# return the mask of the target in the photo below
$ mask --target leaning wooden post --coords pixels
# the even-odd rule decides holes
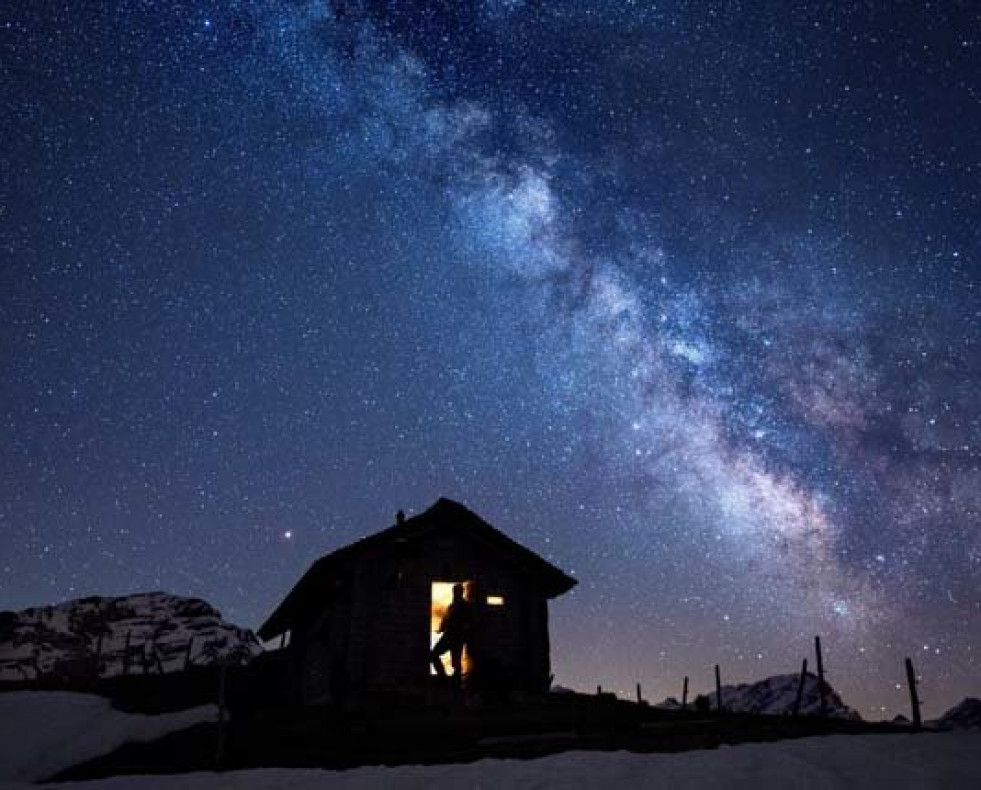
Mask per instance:
[[[682,710],[687,710],[687,705],[688,689],[689,679],[687,675],[684,678],[683,686],[682,701],[681,706]]]
[[[94,674],[95,678],[98,678],[100,674],[104,632],[100,631],[97,636],[96,651],[94,662]]]
[[[226,707],[226,684],[227,662],[226,657],[219,660],[218,715],[218,727],[216,751],[216,767],[219,771],[223,767],[225,749]]]
[[[826,716],[827,709],[826,705],[824,672],[823,661],[820,637],[815,635],[815,645],[818,679],[819,703],[820,716]]]
[[[803,659],[803,660],[798,687],[792,713],[793,717],[797,717],[799,715],[807,671],[807,658]]]
[[[192,634],[189,639],[186,650],[184,660],[183,667],[183,671],[187,672],[191,664],[191,660],[192,652],[194,641],[194,635]]]
[[[717,709],[720,714],[723,712],[720,672],[720,667],[717,663],[715,666],[715,677],[717,701]]]
[[[131,631],[127,631],[125,641],[122,665],[122,676],[127,676],[128,672],[130,656],[131,638]]]
[[[643,702],[641,684],[638,682],[636,685],[636,698],[637,704],[641,704]]]
[[[599,696],[602,694],[602,687],[601,685],[597,685],[596,691],[596,695]]]
[[[152,644],[152,654],[155,660],[158,672],[161,676],[165,674],[164,668],[158,647],[155,641]]]
[[[909,693],[910,697],[914,731],[920,731],[922,724],[919,699],[917,688],[917,682],[911,658],[907,657],[905,663]]]

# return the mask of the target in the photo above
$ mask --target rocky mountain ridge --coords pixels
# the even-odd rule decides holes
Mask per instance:
[[[944,713],[941,718],[931,723],[934,728],[947,731],[954,730],[981,731],[981,699],[968,697]]]
[[[75,678],[175,672],[191,666],[210,664],[221,658],[243,663],[263,650],[253,632],[225,621],[217,610],[204,600],[179,596],[163,592],[147,592],[118,597],[90,597],[14,612],[0,612],[0,681],[28,681],[51,677]]]
[[[778,715],[787,715],[793,712],[800,678],[798,674],[772,676],[750,684],[728,685],[721,687],[723,708],[731,712]],[[839,694],[826,682],[825,691],[826,715],[832,718],[861,720],[859,713],[844,703]],[[805,679],[800,708],[800,715],[817,715],[820,710],[820,698],[818,678],[809,672]],[[696,696],[693,705],[714,709],[717,705],[715,692]],[[662,708],[675,709],[681,707],[676,698],[670,697],[659,704]]]

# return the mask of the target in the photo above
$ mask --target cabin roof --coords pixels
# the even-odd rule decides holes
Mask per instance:
[[[546,596],[552,598],[568,592],[577,582],[558,568],[493,527],[463,505],[450,499],[440,498],[435,504],[425,511],[400,523],[352,543],[316,560],[261,627],[257,633],[263,640],[269,640],[290,629],[298,618],[302,618],[324,601],[324,593],[344,568],[368,554],[421,540],[436,530],[446,527],[465,530],[496,547],[502,555],[538,579]]]

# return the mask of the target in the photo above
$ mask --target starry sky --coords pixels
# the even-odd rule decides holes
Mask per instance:
[[[638,680],[650,699],[710,687],[715,662],[727,683],[795,671],[821,633],[829,681],[867,718],[905,711],[903,657],[914,658],[928,715],[981,690],[981,299],[981,9],[973,2],[873,3],[413,0],[59,3],[14,0],[0,10],[0,608],[17,608],[87,595],[158,589],[207,598],[238,624],[257,627],[313,559],[449,495],[580,579],[576,590],[552,603],[553,668],[563,686],[631,691]]]

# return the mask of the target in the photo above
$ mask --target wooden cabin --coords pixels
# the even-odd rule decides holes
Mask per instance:
[[[472,636],[464,654],[462,685],[472,689],[547,691],[550,678],[548,601],[572,588],[576,581],[530,550],[516,543],[459,503],[442,498],[426,511],[410,519],[398,514],[395,525],[338,550],[316,561],[257,632],[263,640],[281,639],[288,656],[292,701],[303,704],[355,705],[370,700],[423,699],[441,680],[429,660],[454,584],[462,584],[473,615]],[[449,672],[449,654],[443,660]]]

